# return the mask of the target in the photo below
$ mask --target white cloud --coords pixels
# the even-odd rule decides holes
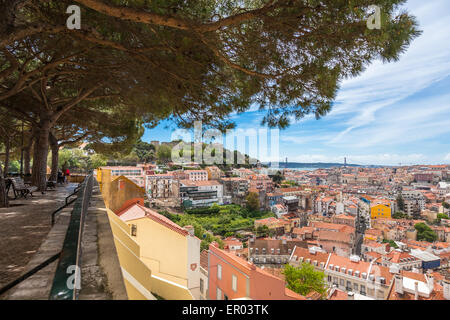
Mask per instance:
[[[350,133],[357,128],[366,127],[381,120],[379,115],[380,111],[389,108],[397,108],[397,103],[444,79],[450,75],[450,26],[448,22],[450,18],[447,1],[435,1],[430,2],[414,1],[408,3],[411,13],[417,16],[423,32],[421,36],[413,41],[410,47],[398,62],[385,64],[379,61],[372,64],[361,76],[344,81],[337,97],[336,104],[329,116],[333,117],[345,115],[348,120],[344,123],[346,127],[331,141],[334,142],[345,141]],[[403,125],[408,126],[408,122]]]

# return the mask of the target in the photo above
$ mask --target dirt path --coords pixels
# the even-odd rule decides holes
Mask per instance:
[[[0,288],[20,276],[23,272],[25,267],[33,255],[40,246],[51,228],[51,213],[58,208],[64,203],[65,197],[71,193],[77,184],[70,184],[66,186],[59,186],[56,191],[48,191],[43,196],[40,192],[36,192],[33,198],[28,197],[27,199],[11,200],[9,208],[0,208]]]

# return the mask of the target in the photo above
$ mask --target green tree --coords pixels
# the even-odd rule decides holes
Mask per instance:
[[[259,197],[259,196],[257,193],[251,192],[247,195],[246,200],[246,208],[251,212],[258,212],[260,208]]]
[[[396,248],[397,250],[398,246],[395,242],[396,241],[392,240],[383,239],[383,243],[389,243],[391,247]]]
[[[276,171],[278,172],[272,177],[273,182],[277,184],[280,184],[285,178],[280,171]]]
[[[394,219],[404,219],[408,218],[408,215],[406,213],[399,211],[398,211],[394,213],[392,217]]]
[[[155,158],[155,149],[154,145],[148,143],[141,140],[140,140],[134,145],[133,150],[138,157],[139,158],[139,162],[141,162],[145,163],[153,161]]]
[[[405,205],[404,200],[401,193],[399,193],[396,200],[398,209],[399,211],[404,212],[405,208]]]
[[[259,237],[265,237],[269,236],[270,232],[269,228],[265,225],[261,226],[258,226],[255,231],[256,231],[256,236]]]
[[[166,145],[162,145],[158,148],[157,152],[157,156],[158,160],[162,161],[163,163],[168,162],[171,158],[171,151],[172,151],[170,147]]]
[[[327,289],[325,281],[325,274],[320,271],[316,271],[312,265],[307,263],[303,263],[299,268],[286,264],[283,271],[286,281],[287,287],[291,290],[295,292],[304,296],[308,294],[313,291],[320,293],[323,297],[325,294]]]
[[[32,180],[43,190],[45,186],[49,133],[65,114],[77,109],[77,114],[90,116],[98,122],[103,120],[97,113],[106,115],[118,107],[127,112],[126,120],[135,119],[152,126],[169,117],[183,127],[191,127],[195,119],[224,130],[233,126],[228,116],[231,112],[241,112],[256,104],[267,111],[262,124],[285,128],[292,119],[299,119],[311,113],[318,119],[330,111],[342,79],[357,76],[374,60],[396,61],[419,33],[417,19],[405,12],[398,14],[398,8],[405,0],[366,0],[338,1],[334,0],[252,1],[198,1],[122,1],[79,0],[74,2],[83,6],[83,30],[67,30],[64,11],[75,1],[0,0],[0,100],[7,111],[19,119],[33,123],[35,142]],[[382,29],[369,30],[366,24],[372,4],[382,6]],[[119,143],[127,137],[123,135],[114,142]]]
[[[450,209],[450,204],[444,201],[442,202],[442,206],[446,209]]]
[[[449,216],[443,213],[439,213],[437,216],[438,219],[449,219]]]
[[[417,239],[418,241],[422,241],[433,242],[437,240],[437,236],[435,232],[427,225],[424,223],[418,223],[414,226],[417,231]]]

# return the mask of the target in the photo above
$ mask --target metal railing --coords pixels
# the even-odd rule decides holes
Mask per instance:
[[[59,208],[54,211],[51,215],[51,223],[52,227],[55,223],[55,220],[56,214],[60,212],[62,210],[76,201],[76,198],[69,201],[68,199],[73,196],[78,194],[79,189],[81,188],[82,184],[80,184],[76,187],[75,187],[74,191],[65,198],[65,204]]]
[[[81,268],[82,238],[85,221],[92,193],[93,185],[93,174],[91,173],[86,178],[79,188],[73,209],[63,246],[50,293],[49,300],[77,300],[81,282]]]

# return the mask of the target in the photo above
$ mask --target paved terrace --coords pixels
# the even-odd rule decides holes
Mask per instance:
[[[57,214],[54,226],[51,226],[51,214],[64,204],[66,196],[72,193],[77,184],[70,184],[65,186],[60,186],[54,191],[49,191],[44,195],[37,193],[33,199],[23,199],[11,201],[11,208],[0,208],[0,287],[19,277],[62,250],[72,213],[73,204],[62,210]],[[83,230],[81,262],[81,289],[78,300],[94,300],[127,299],[127,295],[114,242],[114,238],[109,223],[104,202],[99,190],[98,184],[95,182]],[[1,296],[0,300],[45,300],[49,299],[55,273],[59,260],[56,260],[11,289]]]
[[[51,228],[51,213],[64,204],[65,197],[72,193],[77,184],[71,183],[66,185],[57,187],[54,191],[50,190],[43,194],[39,192],[35,192],[33,198],[10,200],[10,208],[0,208],[0,288],[24,273],[27,265],[36,253],[47,236]],[[10,197],[13,197],[12,190],[10,190]],[[60,213],[65,213],[69,208]]]

